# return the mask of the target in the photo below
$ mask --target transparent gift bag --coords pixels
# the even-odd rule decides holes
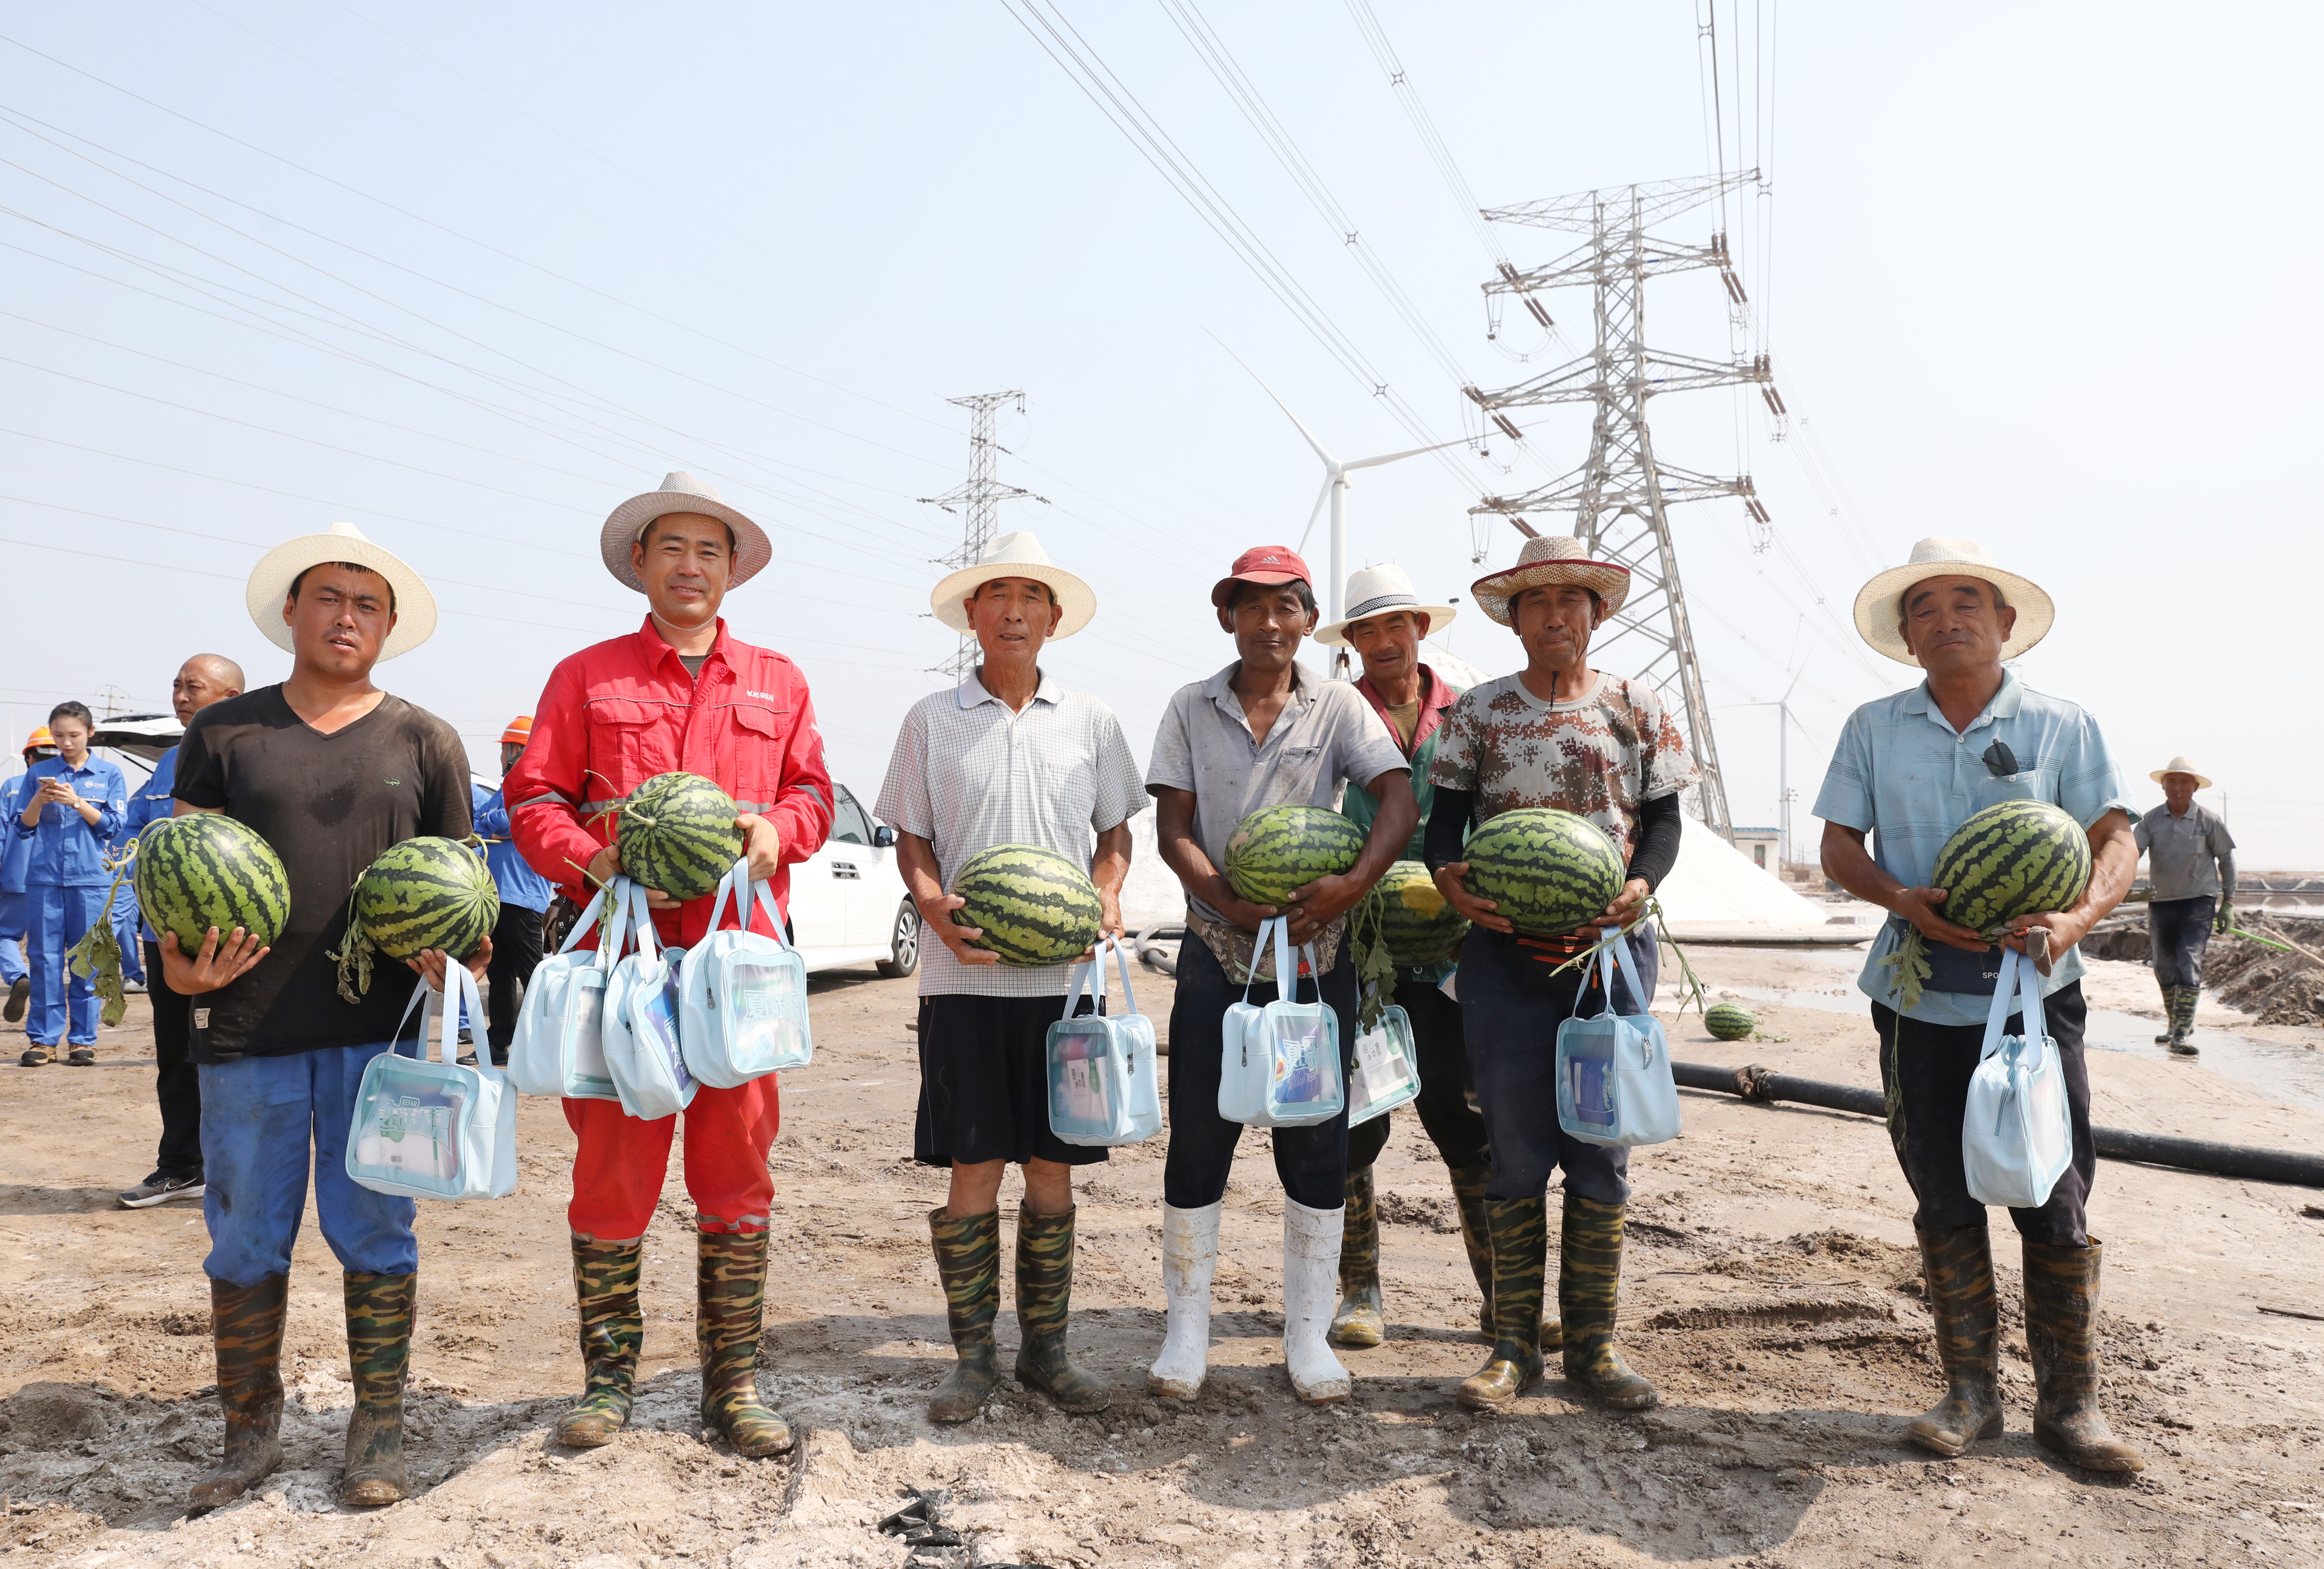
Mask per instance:
[[[686,955],[681,966],[680,1038],[687,1067],[697,1081],[715,1087],[732,1088],[778,1070],[805,1066],[813,1057],[804,960],[781,937],[782,921],[768,883],[752,884],[746,861],[738,861],[718,887],[708,931]],[[772,936],[747,930],[753,900],[768,918]],[[731,897],[740,930],[719,930]]]
[[[1415,1100],[1420,1088],[1415,1044],[1408,1015],[1399,1005],[1388,1004],[1374,1027],[1359,1034],[1355,1048],[1355,1062],[1348,1089],[1351,1127],[1373,1120]]]
[[[1224,1020],[1218,1110],[1222,1118],[1257,1127],[1308,1126],[1331,1121],[1345,1105],[1337,1016],[1321,999],[1320,975],[1317,979],[1318,1001],[1297,1003],[1298,971],[1294,967],[1286,917],[1263,920],[1253,952],[1273,937],[1278,1000],[1258,1007],[1249,1002],[1250,980],[1242,1001],[1228,1008]],[[1316,964],[1312,947],[1297,950],[1312,971]]]
[[[1141,1142],[1160,1131],[1162,1118],[1152,1020],[1137,1012],[1126,954],[1121,943],[1109,937],[1102,944],[1092,963],[1076,964],[1072,972],[1065,1017],[1047,1028],[1047,1047],[1050,1128],[1060,1141],[1079,1146],[1113,1146]],[[1102,1007],[1106,988],[1105,955],[1111,950],[1124,984],[1126,1013],[1074,1016],[1081,999],[1093,991]]]
[[[602,1035],[605,988],[626,940],[628,902],[623,896],[628,878],[613,879],[614,912],[597,949],[581,950],[576,945],[591,930],[609,895],[601,890],[575,921],[559,953],[543,959],[526,983],[518,1022],[511,1044],[508,1075],[520,1092],[535,1095],[618,1100],[605,1059]]]
[[[2036,968],[2024,955],[2005,947],[1978,1065],[1969,1081],[1962,1131],[1963,1162],[1969,1193],[1981,1204],[2037,1209],[2045,1204],[2073,1157],[2070,1114],[2058,1047],[2046,1031]],[[2021,1009],[2024,1036],[2007,1036],[2003,1032],[2014,1002]]]
[[[608,1072],[625,1113],[644,1121],[670,1117],[691,1103],[699,1085],[684,1062],[679,1031],[680,977],[685,948],[659,945],[643,889],[623,877],[635,948],[615,964],[605,989],[603,1013],[604,1052]]]
[[[1557,1030],[1555,1064],[1559,1121],[1563,1133],[1588,1144],[1626,1148],[1667,1141],[1681,1131],[1680,1108],[1665,1031],[1650,1012],[1619,1017],[1613,1011],[1612,982],[1617,964],[1635,1000],[1647,997],[1631,966],[1627,937],[1617,931],[1601,943],[1596,955],[1606,1009],[1597,1016],[1565,1020]]]
[[[375,1191],[410,1197],[458,1200],[504,1197],[514,1191],[517,1181],[515,1135],[516,1093],[503,1072],[488,1066],[456,1064],[457,1003],[446,1003],[421,981],[402,1017],[408,1020],[414,1007],[420,1009],[420,1057],[404,1057],[392,1048],[369,1060],[358,1087],[346,1147],[345,1168],[351,1180]],[[472,1018],[484,1018],[479,989],[466,968],[456,961],[447,965],[447,985],[454,979]],[[438,1022],[438,1055],[431,1061],[427,1056],[429,1022]]]

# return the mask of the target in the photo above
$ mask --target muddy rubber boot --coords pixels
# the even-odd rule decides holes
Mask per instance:
[[[1339,1302],[1328,1334],[1329,1343],[1340,1347],[1368,1348],[1380,1344],[1385,1336],[1379,1262],[1379,1231],[1372,1168],[1348,1172],[1343,1184],[1343,1227],[1339,1265]]]
[[[608,1242],[576,1235],[571,1240],[575,1284],[579,1314],[579,1343],[585,1364],[585,1391],[579,1401],[558,1419],[557,1441],[577,1448],[605,1445],[625,1424],[632,1406],[633,1379],[641,1344],[642,1324],[639,1291],[642,1237],[625,1242]]]
[[[929,1400],[929,1419],[948,1425],[969,1421],[981,1409],[998,1384],[997,1355],[992,1327],[1000,1306],[998,1212],[955,1219],[941,1205],[928,1215],[936,1265],[946,1300],[947,1319],[957,1358],[956,1366]]]
[[[397,1502],[408,1495],[409,1484],[402,1453],[404,1397],[416,1313],[416,1275],[347,1273],[343,1283],[350,1363],[356,1398],[347,1431],[346,1467],[339,1500],[349,1507],[376,1507]]]
[[[2199,1055],[2199,1049],[2191,1040],[2196,1009],[2200,995],[2200,987],[2176,987],[2170,1011],[2171,1032],[2168,1042],[2170,1054],[2191,1057]]]
[[[747,1458],[765,1457],[788,1451],[796,1441],[788,1424],[763,1403],[757,1386],[756,1367],[762,1327],[769,1233],[766,1230],[716,1232],[697,1230],[697,1350],[702,1382],[699,1413],[705,1424],[723,1435],[738,1454]]]
[[[1112,1403],[1112,1390],[1106,1383],[1077,1368],[1069,1359],[1066,1345],[1075,1245],[1075,1210],[1048,1215],[1028,1213],[1020,1207],[1017,1227],[1016,1301],[1020,1330],[1020,1347],[1013,1372],[1021,1384],[1042,1390],[1068,1413],[1085,1414],[1103,1410]]]
[[[1612,1409],[1640,1410],[1657,1405],[1659,1397],[1648,1380],[1628,1368],[1613,1345],[1618,1292],[1626,1205],[1597,1203],[1568,1191],[1563,1201],[1558,1297],[1563,1324],[1563,1366],[1565,1379]]]
[[[1463,1246],[1480,1296],[1480,1334],[1489,1343],[1494,1338],[1493,1290],[1493,1258],[1486,1213],[1486,1185],[1489,1177],[1489,1167],[1456,1168],[1450,1172]]]
[[[2098,1407],[2095,1332],[2102,1255],[2101,1244],[2093,1237],[2086,1248],[2060,1247],[2025,1240],[2023,1243],[2026,1331],[2037,1389],[2034,1432],[2036,1442],[2085,1470],[2129,1473],[2144,1469],[2139,1451],[2113,1435]]]
[[[1546,1261],[1545,1197],[1537,1196],[1510,1200],[1487,1199],[1485,1204],[1494,1275],[1490,1297],[1495,1313],[1494,1346],[1487,1364],[1461,1385],[1456,1395],[1462,1404],[1479,1409],[1502,1411],[1543,1378],[1543,1354],[1537,1340],[1545,1290]]]
[[[1949,1385],[1945,1398],[1909,1426],[1907,1436],[1913,1443],[1946,1457],[1960,1457],[1976,1439],[1997,1436],[2003,1430],[2003,1407],[1998,1391],[1997,1307],[1987,1227],[1979,1224],[1948,1232],[1918,1234],[1938,1352]]]
[[[1339,1273],[1339,1255],[1344,1223],[1343,1209],[1314,1209],[1285,1197],[1283,1330],[1282,1346],[1286,1371],[1297,1399],[1308,1405],[1327,1405],[1350,1398],[1353,1380],[1331,1350],[1328,1338]]]
[[[193,1483],[189,1498],[189,1512],[199,1513],[235,1500],[278,1468],[283,1457],[278,1432],[284,1395],[280,1374],[280,1357],[287,1301],[287,1276],[272,1276],[245,1288],[212,1279],[213,1334],[219,1395],[226,1418],[225,1449],[219,1464]]]
[[[1185,1401],[1197,1398],[1206,1375],[1212,1293],[1222,1204],[1215,1203],[1194,1209],[1180,1209],[1165,1203],[1161,1262],[1167,1308],[1165,1344],[1147,1373],[1149,1392]]]
[[[2169,1045],[2172,1038],[2172,1032],[2176,1011],[2176,987],[2157,982],[2164,1005],[2165,1029],[2153,1038],[2153,1043],[2159,1045]]]

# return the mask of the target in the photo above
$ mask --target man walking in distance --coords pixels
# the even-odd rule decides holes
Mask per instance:
[[[1030,531],[1001,536],[976,564],[943,578],[930,597],[941,623],[976,637],[983,659],[955,688],[924,697],[906,715],[874,814],[899,829],[899,861],[926,931],[938,941],[921,945],[918,1025],[921,1091],[915,1132],[916,1159],[951,1170],[948,1201],[928,1219],[958,1363],[928,1406],[932,1420],[953,1424],[973,1418],[998,1382],[993,1328],[1000,1300],[1000,1189],[1007,1165],[1020,1165],[1025,1186],[1016,1225],[1015,1288],[1020,1337],[1015,1376],[1074,1413],[1104,1409],[1111,1390],[1068,1360],[1066,1340],[1074,1252],[1072,1167],[1107,1159],[1105,1148],[1067,1145],[1049,1130],[1047,1032],[1067,1009],[1072,964],[1004,968],[996,954],[967,946],[980,931],[954,923],[964,900],[945,891],[967,859],[998,844],[1048,849],[1089,870],[1100,893],[1106,935],[1121,935],[1119,895],[1132,854],[1130,820],[1148,804],[1141,775],[1115,715],[1094,697],[1062,688],[1038,668],[1044,644],[1080,631],[1094,614],[1095,597],[1083,579],[1052,565]]]
[[[1317,629],[1316,642],[1354,649],[1363,666],[1355,688],[1381,718],[1411,765],[1411,789],[1425,825],[1434,798],[1427,774],[1437,750],[1443,717],[1462,692],[1420,660],[1419,641],[1452,621],[1452,605],[1422,605],[1404,569],[1389,563],[1354,573],[1346,585],[1347,618]],[[1421,1085],[1415,1105],[1422,1125],[1450,1169],[1463,1240],[1483,1301],[1481,1328],[1491,1333],[1492,1260],[1483,1209],[1489,1168],[1486,1129],[1472,1085],[1458,1004],[1441,989],[1456,966],[1450,961],[1397,969],[1387,1001],[1404,1008],[1410,1020]],[[1333,1345],[1358,1349],[1379,1344],[1385,1334],[1379,1273],[1379,1236],[1372,1166],[1389,1137],[1391,1120],[1383,1115],[1350,1131],[1338,1309],[1329,1335]],[[1379,804],[1368,790],[1353,786],[1345,792],[1342,811],[1367,828],[1378,817]],[[1416,829],[1400,859],[1423,861],[1425,829]]]
[[[486,842],[486,859],[499,893],[500,909],[493,935],[493,961],[488,973],[488,1046],[492,1066],[505,1067],[517,1019],[521,986],[528,984],[542,956],[543,919],[555,897],[552,884],[526,861],[512,837],[505,797],[505,780],[530,742],[531,715],[520,715],[510,722],[499,742],[503,788],[490,790],[473,785],[475,830]]]
[[[2236,880],[2234,841],[2221,817],[2194,802],[2194,793],[2213,784],[2181,755],[2148,777],[2163,787],[2165,802],[2140,817],[2134,831],[2137,850],[2149,857],[2153,896],[2149,909],[2152,965],[2166,1005],[2167,1032],[2154,1038],[2175,1055],[2198,1056],[2191,1036],[2201,984],[2201,964],[2210,935],[2230,928]]]
[[[1222,1199],[1242,1125],[1218,1115],[1225,1010],[1246,995],[1254,1005],[1295,995],[1307,966],[1285,982],[1274,973],[1272,946],[1254,952],[1261,921],[1286,914],[1293,944],[1313,946],[1317,992],[1337,1016],[1343,1083],[1353,1063],[1358,994],[1354,963],[1342,949],[1346,913],[1399,856],[1417,823],[1406,759],[1361,697],[1346,682],[1323,682],[1296,661],[1299,644],[1317,625],[1307,565],[1286,547],[1247,549],[1211,593],[1219,626],[1234,638],[1239,658],[1215,675],[1174,695],[1157,732],[1147,787],[1157,798],[1157,851],[1186,889],[1188,936],[1180,947],[1170,1028],[1169,1121],[1162,1263],[1167,1306],[1167,1340],[1148,1378],[1154,1392],[1193,1400],[1206,1376],[1211,1288]],[[1336,1291],[1349,1137],[1345,1110],[1327,1123],[1269,1131],[1277,1173],[1285,1193],[1283,1354],[1296,1396],[1310,1405],[1347,1398],[1352,1383],[1327,1342]],[[1227,841],[1245,816],[1286,801],[1329,808],[1343,783],[1366,788],[1380,804],[1356,868],[1297,889],[1288,909],[1253,905],[1236,895],[1222,873]]]
[[[2022,953],[2029,929],[2043,926],[2053,968],[2042,981],[2043,1021],[2060,1053],[2072,1133],[2073,1158],[2043,1206],[2009,1212],[2022,1239],[2026,1333],[2036,1387],[2034,1439],[2078,1466],[2106,1472],[2142,1470],[2139,1453],[2112,1435],[2098,1406],[2096,1330],[2102,1247],[2086,1230],[2085,1208],[2096,1169],[2083,1042],[2087,1019],[2078,943],[2127,890],[2138,857],[2124,780],[2093,718],[2074,704],[2034,691],[2003,664],[2037,644],[2053,624],[2053,601],[2030,579],[2000,569],[1975,541],[1931,538],[1915,545],[1909,564],[1877,574],[1860,591],[1854,609],[1858,633],[1879,652],[1927,672],[1919,686],[1858,708],[1846,724],[1814,810],[1825,821],[1821,857],[1827,874],[1850,893],[1891,911],[1858,983],[1871,1000],[1892,1140],[1917,1204],[1914,1217],[1948,1394],[1907,1430],[1912,1442],[1950,1457],[2004,1430],[1998,1384],[1998,1318],[1985,1206],[1969,1192],[1960,1131],[1971,1075],[1979,1059],[1998,968],[1985,935],[1944,918],[1945,890],[1928,885],[1940,849],[1964,820],[1981,808],[2012,799],[2049,800],[2086,827],[2094,857],[2089,889],[2072,909],[2024,917],[2005,939]],[[1890,962],[1910,926],[1923,933],[1931,973],[1917,992]]]
[[[32,842],[15,834],[10,826],[22,810],[35,783],[27,772],[0,782],[0,985],[6,988],[5,1002],[0,1005],[0,1020],[14,1025],[24,1020],[31,995],[30,974],[24,962],[29,920],[26,881]],[[46,725],[35,728],[22,752],[26,770],[38,761],[55,754],[52,738]]]
[[[805,678],[787,657],[733,640],[718,613],[725,594],[768,566],[772,549],[760,527],[687,474],[671,473],[661,487],[615,507],[601,532],[601,557],[617,582],[647,596],[650,612],[637,632],[582,650],[556,667],[536,709],[530,741],[503,784],[516,841],[526,860],[581,902],[621,871],[613,814],[621,800],[652,775],[680,770],[709,778],[736,800],[750,872],[787,909],[789,868],[822,846],[832,825],[834,795]],[[778,1081],[772,1074],[729,1090],[702,1085],[683,1118],[685,1180],[697,1209],[697,1342],[703,1420],[748,1457],[791,1448],[792,1430],[761,1400],[755,1372],[762,1320],[772,1180],[767,1154],[779,1128]],[[627,1419],[643,1326],[637,1289],[643,1234],[658,1204],[677,1118],[635,1120],[613,1101],[567,1099],[563,1109],[578,1139],[568,1214],[586,1382],[583,1398],[558,1422],[559,1441],[586,1447],[607,1444]],[[662,941],[690,946],[706,936],[715,897],[679,903],[656,890],[649,895]],[[766,930],[755,900],[740,919]]]
[[[340,998],[331,951],[346,937],[347,891],[378,854],[415,836],[469,835],[468,764],[457,735],[444,721],[374,685],[373,667],[424,642],[437,622],[429,588],[402,561],[343,522],[270,550],[250,577],[246,603],[261,631],[295,660],[285,682],[208,705],[193,715],[174,760],[175,813],[224,812],[260,834],[283,863],[291,898],[285,928],[270,948],[242,929],[210,933],[193,955],[164,933],[157,952],[170,990],[192,1000],[190,1044],[200,1078],[202,1156],[218,1385],[227,1420],[221,1465],[196,1482],[189,1502],[198,1511],[241,1498],[281,1461],[280,1362],[290,1264],[313,1165],[315,1204],[323,1235],[341,1264],[354,1396],[340,1501],[352,1507],[392,1504],[410,1491],[402,1454],[403,1398],[416,1309],[415,1204],[359,1186],[346,1174],[346,1143],[364,1070],[370,1058],[392,1048],[410,993],[383,974],[353,1006]],[[438,991],[446,980],[439,950],[410,962]],[[466,962],[476,972],[490,961],[488,943]]]
[[[204,1196],[200,1124],[199,1070],[190,1054],[190,999],[170,989],[161,964],[157,933],[140,916],[156,1050],[156,1091],[161,1122],[155,1170],[145,1180],[116,1195],[120,1208],[140,1208]],[[172,682],[172,710],[183,728],[201,708],[243,692],[245,678],[238,664],[217,654],[198,654],[184,661]],[[133,841],[153,821],[172,816],[178,745],[162,753],[147,782],[129,798],[124,835]]]
[[[1483,614],[1517,632],[1527,660],[1523,670],[1470,689],[1449,712],[1430,774],[1434,789],[1425,856],[1440,892],[1475,926],[1466,939],[1455,980],[1471,1068],[1490,1138],[1487,1214],[1494,1266],[1494,1348],[1485,1366],[1460,1387],[1459,1399],[1476,1408],[1504,1409],[1543,1376],[1547,1328],[1542,1313],[1547,1270],[1546,1185],[1553,1168],[1564,1170],[1557,1288],[1563,1372],[1569,1384],[1614,1409],[1646,1409],[1659,1398],[1648,1380],[1628,1367],[1613,1345],[1628,1195],[1627,1149],[1587,1144],[1563,1132],[1556,1106],[1555,1029],[1565,1019],[1608,1006],[1594,965],[1565,967],[1614,928],[1621,928],[1645,995],[1636,997],[1618,969],[1611,1005],[1622,1014],[1643,1012],[1652,1004],[1654,936],[1637,910],[1675,862],[1681,834],[1680,793],[1696,776],[1681,734],[1651,688],[1589,667],[1593,632],[1619,610],[1630,587],[1628,568],[1591,559],[1578,539],[1556,536],[1528,539],[1514,568],[1478,580],[1471,593]],[[1508,810],[1548,807],[1583,817],[1604,830],[1627,860],[1624,888],[1600,915],[1567,937],[1519,937],[1493,904],[1465,891],[1464,832]]]
[[[70,1066],[94,1065],[99,1011],[91,980],[67,972],[67,955],[94,924],[108,918],[107,901],[115,873],[106,866],[106,847],[118,834],[126,804],[126,780],[116,764],[88,755],[95,721],[86,705],[70,700],[51,709],[48,727],[58,749],[57,756],[32,764],[19,790],[20,810],[12,819],[14,835],[31,842],[26,883],[31,1015],[23,1066],[42,1066],[65,1042]]]

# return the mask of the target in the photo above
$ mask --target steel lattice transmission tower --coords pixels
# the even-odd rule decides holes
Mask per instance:
[[[1496,392],[1468,392],[1488,412],[1570,403],[1595,405],[1591,451],[1582,466],[1530,494],[1487,498],[1471,512],[1504,514],[1530,537],[1526,512],[1572,511],[1575,534],[1596,557],[1631,568],[1632,592],[1600,647],[1644,653],[1637,676],[1658,687],[1674,677],[1683,697],[1683,724],[1701,776],[1700,806],[1704,822],[1724,836],[1732,827],[1666,508],[1673,503],[1724,495],[1740,496],[1756,526],[1769,521],[1748,475],[1723,479],[1679,468],[1657,457],[1647,424],[1647,399],[1665,392],[1757,383],[1777,411],[1767,357],[1714,361],[1655,350],[1645,340],[1645,291],[1648,278],[1698,269],[1717,268],[1736,307],[1745,300],[1721,233],[1702,246],[1649,235],[1652,227],[1758,179],[1756,171],[1596,190],[1482,213],[1487,219],[1582,235],[1583,244],[1544,266],[1526,272],[1508,267],[1483,287],[1489,295],[1587,285],[1594,290],[1596,341],[1591,352],[1530,381]]]
[[[963,546],[940,559],[938,564],[956,568],[973,565],[982,558],[994,535],[999,504],[1019,499],[1047,500],[1028,491],[998,482],[994,476],[995,454],[1003,451],[993,438],[994,411],[1011,401],[1023,413],[1025,394],[1020,389],[946,400],[972,411],[970,474],[967,482],[941,496],[918,499],[964,517]],[[955,678],[964,676],[981,661],[981,651],[973,636],[964,636],[954,656],[935,669]]]

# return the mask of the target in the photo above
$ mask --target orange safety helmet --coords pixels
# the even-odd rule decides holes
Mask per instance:
[[[55,748],[56,744],[51,731],[45,725],[35,728],[31,734],[22,750],[27,754],[39,748]]]
[[[501,737],[501,743],[522,746],[529,743],[532,716],[521,715],[511,721]]]

